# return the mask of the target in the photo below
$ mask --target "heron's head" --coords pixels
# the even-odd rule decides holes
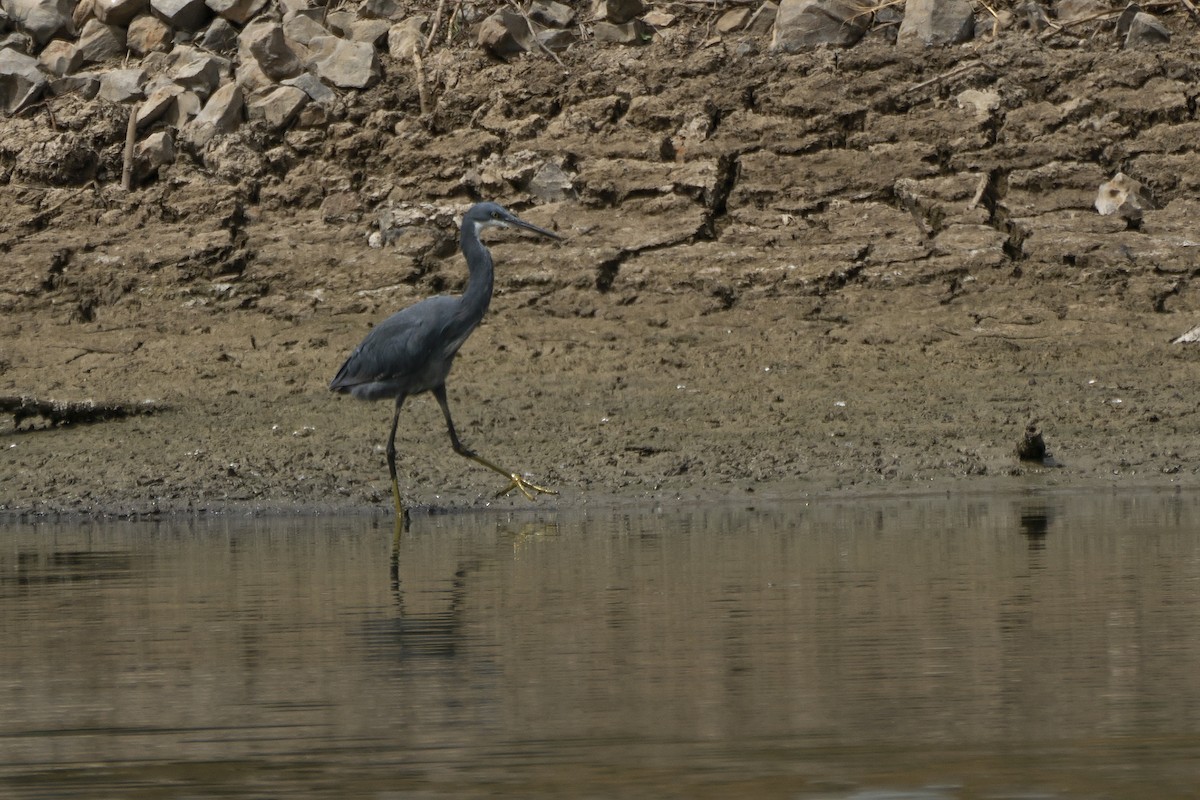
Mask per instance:
[[[494,227],[508,228],[512,227],[525,229],[556,240],[561,239],[560,235],[523,220],[498,204],[493,202],[483,202],[474,205],[465,214],[463,220],[463,226],[474,225],[477,234],[485,228]]]

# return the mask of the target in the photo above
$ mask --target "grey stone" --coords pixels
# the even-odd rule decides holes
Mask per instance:
[[[530,6],[529,15],[534,21],[542,25],[553,28],[565,28],[571,25],[575,19],[575,10],[569,6],[554,0],[535,0]]]
[[[85,100],[91,100],[96,96],[99,86],[100,73],[91,72],[78,72],[74,74],[51,80],[49,86],[51,92],[58,96],[70,94],[75,94]]]
[[[205,0],[205,5],[220,17],[238,24],[246,24],[265,7],[267,0]]]
[[[337,94],[314,75],[306,72],[282,82],[286,86],[291,86],[301,89],[311,99],[318,104],[325,106],[332,105],[337,99]]]
[[[533,44],[528,25],[522,15],[507,9],[501,9],[484,20],[478,31],[478,42],[481,47],[499,58],[509,58],[529,50]]]
[[[150,0],[152,11],[175,29],[190,32],[196,32],[202,29],[207,23],[211,16],[211,11],[203,0]]]
[[[596,22],[593,27],[593,35],[596,42],[630,45],[640,45],[648,43],[653,36],[653,30],[643,22],[635,19],[629,22],[618,24],[606,22]]]
[[[102,75],[97,97],[108,102],[121,103],[126,102],[143,97],[142,88],[146,81],[146,73],[139,68],[109,70]]]
[[[264,73],[257,61],[250,57],[246,57],[238,61],[236,69],[235,81],[241,86],[247,95],[265,92],[270,90],[278,83]]]
[[[357,20],[357,15],[345,10],[339,10],[328,13],[324,18],[324,24],[331,31],[345,38],[349,38],[354,24]]]
[[[743,29],[748,24],[751,14],[750,8],[740,7],[728,11],[718,18],[715,27],[718,33],[724,34],[733,33]]]
[[[174,162],[175,158],[174,140],[169,131],[159,131],[151,134],[137,144],[135,148],[135,167],[139,178],[143,179],[157,172],[159,168],[166,166]]]
[[[207,27],[201,39],[201,46],[210,51],[227,55],[233,54],[236,50],[238,42],[238,30],[227,20],[218,16]]]
[[[765,36],[770,34],[774,25],[778,11],[778,4],[767,0],[754,11],[746,27],[746,32],[755,36]]]
[[[575,195],[575,189],[570,176],[557,163],[547,162],[532,176],[527,187],[529,192],[544,202],[557,202],[565,200]]]
[[[424,38],[421,31],[423,19],[419,18],[409,18],[392,26],[388,33],[388,52],[392,57],[403,60],[410,60],[414,51],[423,46]]]
[[[140,56],[153,52],[165,52],[170,49],[173,42],[173,32],[169,25],[157,17],[149,14],[135,18],[129,25],[127,31],[127,48]]]
[[[126,31],[119,27],[106,25],[93,18],[87,22],[78,41],[78,48],[84,63],[94,63],[123,57],[126,49]]]
[[[377,47],[386,41],[391,25],[389,21],[381,19],[359,19],[353,24],[349,39],[354,41],[367,43]]]
[[[53,75],[60,77],[75,71],[82,65],[82,55],[75,44],[62,40],[55,39],[48,43],[43,49],[38,59],[42,66]]]
[[[0,50],[0,108],[10,114],[18,112],[29,104],[35,102],[47,85],[47,78],[38,68],[38,61],[30,56],[8,49]]]
[[[247,109],[249,120],[264,120],[271,128],[278,130],[286,127],[294,121],[303,107],[309,102],[309,97],[304,91],[296,87],[284,85],[277,88],[265,96],[251,102]]]
[[[301,15],[291,17],[284,21],[283,30],[287,39],[292,42],[307,45],[315,38],[330,35],[330,31],[315,20],[309,17]]]
[[[69,0],[3,0],[2,7],[16,28],[30,35],[39,46],[44,44],[61,31],[70,31],[72,24],[72,10],[75,4]]]
[[[397,0],[367,0],[361,8],[361,12],[364,17],[388,20],[390,22],[396,22],[402,20],[404,15],[404,9]]]
[[[221,83],[222,73],[228,73],[229,63],[218,57],[197,51],[192,51],[177,61],[173,71],[173,79],[179,86],[194,92],[203,99],[209,97]]]
[[[167,108],[164,118],[165,122],[176,129],[181,129],[201,112],[203,105],[199,97],[192,92],[184,91],[175,97],[175,102]]]
[[[147,12],[149,8],[149,0],[94,0],[93,7],[96,18],[108,25],[127,26],[136,17]]]
[[[596,0],[593,7],[592,16],[593,20],[602,20],[618,25],[626,23],[645,13],[647,9],[641,0]]]
[[[928,46],[955,44],[971,40],[974,35],[974,9],[969,0],[906,0],[904,15],[897,37],[900,42],[915,40]]]
[[[1053,6],[1056,18],[1061,22],[1072,22],[1093,17],[1102,12],[1107,10],[1107,6],[1099,0],[1058,0]]]
[[[375,83],[381,76],[381,67],[375,49],[367,44],[349,41],[336,37],[328,36],[316,38],[310,43],[313,49],[310,57],[309,64],[319,77],[341,88],[364,89]]]
[[[137,113],[137,123],[139,127],[144,127],[166,116],[167,112],[175,103],[177,97],[185,91],[180,87],[172,83],[168,83],[157,87],[151,90],[148,97],[139,107]]]
[[[538,44],[542,47],[554,52],[561,52],[567,49],[578,41],[578,38],[574,32],[569,30],[547,29],[548,30],[539,31],[535,37]]]
[[[217,90],[209,99],[200,112],[187,126],[186,133],[189,140],[198,147],[205,147],[215,136],[235,131],[241,121],[244,107],[244,98],[242,90],[236,83],[229,83]]]
[[[266,75],[276,81],[295,76],[303,69],[300,60],[287,42],[282,26],[273,22],[253,23],[244,30],[238,40],[243,51],[248,51]]]
[[[860,40],[868,28],[870,15],[864,14],[858,5],[842,0],[782,0],[777,11],[771,50],[793,53],[813,49],[821,45],[830,45],[840,47],[850,47]]]
[[[1131,19],[1124,43],[1125,49],[1159,46],[1170,42],[1171,36],[1169,29],[1153,15],[1145,12],[1139,12]]]

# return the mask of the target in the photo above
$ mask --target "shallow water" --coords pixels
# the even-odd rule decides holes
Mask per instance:
[[[133,524],[9,525],[0,530],[0,797],[224,797],[752,797],[835,798],[1194,797],[1200,784],[1200,499],[1176,494],[915,499],[801,504],[418,516],[393,552],[390,521],[365,518],[171,521]]]

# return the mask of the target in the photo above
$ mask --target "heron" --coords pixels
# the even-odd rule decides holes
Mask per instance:
[[[395,507],[398,521],[405,516],[397,477],[395,441],[401,408],[408,397],[430,391],[441,408],[454,452],[506,477],[511,483],[496,494],[497,498],[518,489],[530,501],[538,494],[557,494],[553,490],[531,483],[518,472],[507,470],[463,446],[456,432],[447,399],[446,380],[457,352],[483,319],[493,295],[493,259],[479,237],[484,228],[521,228],[558,241],[561,236],[528,222],[492,201],[474,204],[464,215],[460,228],[460,246],[468,268],[468,284],[462,296],[433,296],[407,307],[377,324],[346,360],[330,384],[330,390],[364,400],[395,399],[395,407],[386,449]]]

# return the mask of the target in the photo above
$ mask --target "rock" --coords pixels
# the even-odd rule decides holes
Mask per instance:
[[[149,96],[139,107],[137,114],[137,123],[140,128],[151,124],[161,118],[165,117],[168,111],[175,103],[178,96],[185,90],[171,82],[157,87],[150,91]]]
[[[547,161],[530,179],[527,188],[530,193],[544,202],[559,202],[575,196],[576,192],[570,176],[562,169],[561,165],[552,161]]]
[[[484,49],[499,58],[506,59],[529,50],[532,45],[532,38],[527,24],[522,16],[508,9],[501,9],[484,20],[478,31],[478,44]]]
[[[265,7],[267,0],[204,0],[207,7],[220,17],[236,24],[243,25],[247,23]]]
[[[265,74],[254,57],[247,57],[238,61],[235,74],[235,82],[242,87],[245,93],[249,95],[269,91],[276,86],[277,82]]]
[[[75,45],[66,41],[57,39],[49,42],[43,49],[38,59],[41,65],[50,73],[59,77],[77,71],[82,64],[82,55]]]
[[[663,11],[655,9],[648,12],[642,17],[644,22],[654,28],[664,28],[669,27],[674,24],[677,19],[676,15]]]
[[[308,96],[302,89],[284,85],[277,88],[265,96],[251,102],[246,110],[250,120],[263,120],[272,128],[278,130],[286,127],[294,121],[301,110],[310,101]]]
[[[954,99],[960,108],[971,108],[977,120],[984,121],[990,119],[994,111],[1001,106],[1001,96],[995,91],[968,89],[958,94]]]
[[[1016,454],[1020,461],[1044,462],[1047,454],[1046,446],[1041,432],[1037,429],[1036,424],[1031,423],[1026,429],[1016,448]]]
[[[283,31],[286,39],[290,42],[307,45],[314,39],[318,37],[331,35],[329,30],[323,26],[317,21],[307,16],[301,15],[295,15],[286,20],[283,24]]]
[[[595,41],[600,42],[630,45],[639,45],[648,43],[653,38],[653,30],[639,19],[621,24],[617,24],[605,22],[597,22],[593,27],[593,34]]]
[[[38,69],[38,60],[11,49],[2,49],[0,53],[0,107],[9,114],[17,113],[31,103],[35,102],[47,84],[46,76]]]
[[[114,26],[106,25],[93,18],[87,22],[77,43],[83,63],[95,63],[123,57],[127,46],[125,29]]]
[[[778,10],[778,4],[765,0],[753,13],[746,27],[746,32],[755,36],[765,36],[770,34],[774,26]]]
[[[928,46],[948,45],[968,41],[974,37],[974,10],[969,0],[907,0],[903,17],[898,34],[899,42],[916,41]]]
[[[423,45],[424,40],[421,30],[424,20],[420,18],[410,18],[395,24],[389,29],[387,42],[389,54],[394,58],[407,61],[411,60],[413,52]]]
[[[626,23],[645,13],[647,9],[641,0],[596,0],[592,12],[592,19],[597,20],[602,20],[618,25]]]
[[[357,15],[349,11],[343,10],[338,10],[327,13],[323,20],[324,25],[333,33],[344,38],[349,38],[353,25],[358,19]]]
[[[1142,194],[1143,188],[1139,182],[1120,172],[1101,185],[1094,205],[1098,213],[1103,216],[1116,214],[1130,221],[1140,220],[1144,210],[1152,207]]]
[[[295,16],[305,16],[318,21],[324,18],[326,8],[323,3],[320,7],[316,5],[310,0],[280,0],[280,5],[283,10],[283,19],[285,21]]]
[[[95,0],[81,0],[75,6],[71,14],[73,31],[80,31],[89,19],[95,18],[94,7]],[[2,0],[0,0],[0,5],[2,5]],[[0,29],[4,29],[1,24]]]
[[[167,24],[157,17],[149,14],[135,18],[129,25],[127,32],[127,45],[128,49],[139,55],[145,55],[151,52],[165,52],[169,50],[173,42],[173,31]]]
[[[202,101],[194,92],[183,91],[175,97],[174,103],[167,108],[164,118],[165,123],[178,130],[183,128],[190,121],[199,115],[202,109]]]
[[[541,46],[553,52],[562,52],[578,41],[578,38],[575,33],[569,30],[548,29],[538,32],[535,38],[536,42]]]
[[[4,0],[3,5],[4,11],[18,29],[30,35],[39,46],[44,44],[61,31],[70,30],[72,23],[72,11],[75,4],[67,0]]]
[[[715,27],[718,33],[723,34],[727,34],[736,32],[744,28],[747,24],[751,15],[750,9],[745,7],[739,7],[726,12],[718,18]]]
[[[388,20],[390,22],[396,22],[402,20],[404,16],[404,9],[397,0],[368,0],[360,9],[364,17]]]
[[[282,82],[285,86],[292,86],[301,90],[314,102],[323,106],[329,106],[336,102],[337,94],[314,75],[306,72],[301,74],[296,77]]]
[[[349,38],[353,41],[366,43],[374,47],[380,46],[386,41],[391,25],[390,21],[379,19],[361,19],[355,21],[352,26]]]
[[[174,29],[189,32],[195,32],[205,27],[212,13],[203,0],[150,0],[152,12],[161,18]]]
[[[173,79],[176,84],[195,93],[202,99],[208,98],[220,85],[223,74],[229,74],[230,63],[216,56],[189,49],[176,62],[173,71]]]
[[[139,179],[144,179],[152,174],[156,174],[159,169],[174,162],[175,158],[174,140],[169,131],[159,131],[151,134],[143,140],[137,143],[135,150],[135,165],[136,173]]]
[[[1099,0],[1058,0],[1053,6],[1056,18],[1060,22],[1072,22],[1092,18],[1108,9],[1106,5]]]
[[[138,16],[148,12],[149,6],[148,0],[94,0],[93,9],[96,19],[106,24],[120,26],[127,26]]]
[[[367,44],[347,41],[337,37],[328,36],[316,38],[310,43],[313,49],[308,62],[319,77],[341,88],[364,89],[374,84],[381,76],[381,68],[375,49]]]
[[[1154,16],[1145,12],[1138,12],[1131,20],[1125,37],[1124,44],[1125,49],[1153,47],[1169,43],[1171,39],[1170,31]]]
[[[240,48],[251,55],[265,74],[276,81],[295,76],[302,71],[302,63],[287,42],[282,26],[273,22],[260,22],[246,27],[239,38]]]
[[[565,28],[571,25],[575,19],[575,11],[570,6],[551,0],[535,0],[531,5],[529,11],[530,18],[541,25],[553,28]]]
[[[238,30],[227,20],[218,16],[210,23],[202,37],[200,43],[203,48],[213,52],[228,55],[235,53],[238,43]]]
[[[792,53],[813,49],[821,45],[848,47],[860,40],[868,28],[870,15],[862,13],[861,7],[844,0],[782,0],[777,11],[771,50]]]
[[[244,106],[244,98],[241,87],[234,83],[229,83],[217,90],[208,101],[200,112],[187,126],[187,138],[197,147],[204,147],[216,136],[234,131],[240,123]]]
[[[146,81],[146,73],[139,68],[109,70],[100,77],[100,85],[97,97],[108,102],[121,103],[143,97],[142,88]]]
[[[92,100],[98,92],[100,74],[91,72],[77,72],[77,73],[52,80],[49,85],[50,91],[57,96],[72,94],[76,95],[85,100]]]

